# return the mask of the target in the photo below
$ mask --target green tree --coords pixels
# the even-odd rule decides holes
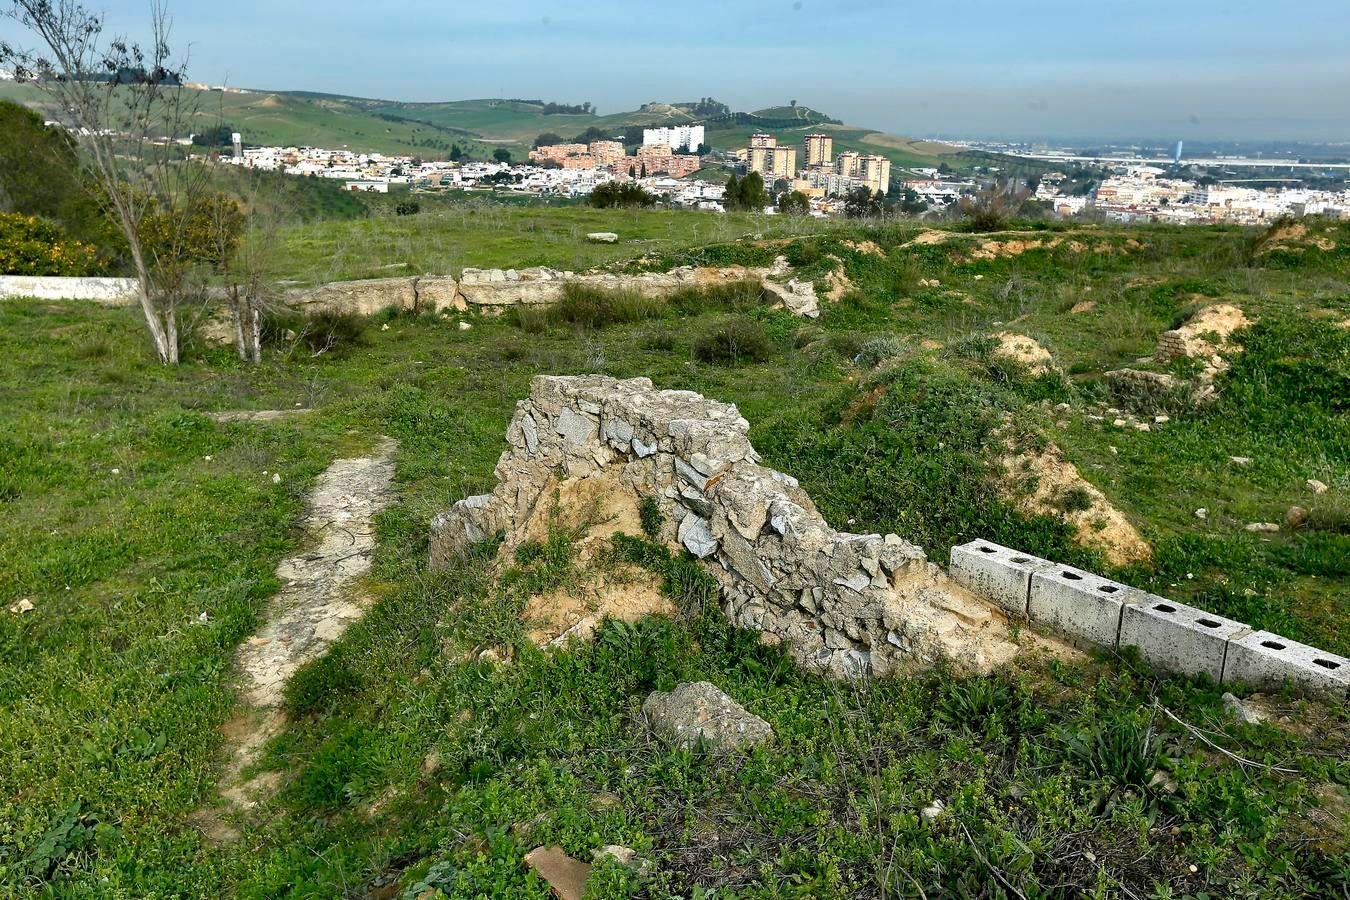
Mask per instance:
[[[597,186],[587,200],[592,207],[601,208],[642,208],[654,206],[658,201],[657,197],[635,183],[611,181]]]
[[[787,215],[805,215],[809,213],[810,209],[809,201],[806,195],[800,191],[793,190],[781,193],[778,198],[777,206],[780,213]]]
[[[760,211],[769,203],[762,176],[756,172],[750,172],[743,178],[738,178],[733,174],[727,185],[724,197],[724,207],[729,210]]]
[[[56,222],[67,233],[85,243],[92,243],[107,252],[119,246],[112,223],[103,215],[93,192],[87,189],[74,142],[66,131],[45,126],[40,116],[25,107],[6,101],[0,101],[0,211],[40,217]]]
[[[848,193],[845,198],[845,213],[848,218],[867,218],[881,215],[884,210],[884,195],[865,187],[857,187]]]
[[[542,146],[547,146],[561,144],[565,142],[561,136],[555,133],[549,132],[538,134],[533,143],[533,148],[537,149]]]
[[[493,150],[493,157],[498,163],[509,164],[511,161],[511,154],[509,150],[500,147]]]

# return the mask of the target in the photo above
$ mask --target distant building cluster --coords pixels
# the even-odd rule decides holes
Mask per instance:
[[[1089,197],[1066,197],[1058,191],[1066,176],[1057,172],[1043,176],[1036,197],[1050,204],[1057,213],[1066,215],[1080,212],[1090,204],[1108,219],[1120,221],[1154,221],[1184,224],[1197,223],[1263,224],[1283,216],[1324,215],[1335,218],[1350,218],[1350,191],[1313,190],[1301,187],[1246,187],[1235,184],[1200,182],[1168,176],[1167,169],[1148,165],[1127,165],[1114,168],[1100,183]]]
[[[668,145],[655,144],[641,147],[630,157],[620,141],[598,141],[587,144],[564,144],[538,148],[530,154],[531,163],[425,161],[409,156],[390,156],[311,147],[268,147],[244,148],[238,135],[233,135],[232,154],[215,157],[220,163],[299,176],[318,177],[342,181],[344,189],[355,192],[387,193],[392,185],[405,185],[413,191],[504,189],[518,193],[549,197],[580,197],[588,195],[597,185],[614,180],[633,180],[673,205],[720,210],[725,188],[719,183],[679,180],[699,168],[699,156],[671,153]]]
[[[702,164],[700,156],[675,152],[669,143],[645,143],[631,156],[627,155],[622,141],[598,140],[588,144],[570,143],[541,146],[530,151],[529,160],[539,165],[569,169],[605,169],[617,176],[639,178],[663,174],[675,177],[683,177],[698,171]],[[680,126],[684,128],[698,128],[697,136],[701,146],[702,126]],[[668,132],[676,129],[648,129],[647,131]]]
[[[882,155],[865,155],[852,151],[842,152],[834,157],[832,136],[825,134],[809,134],[804,139],[802,149],[803,166],[798,166],[798,149],[794,146],[780,146],[772,134],[755,134],[750,137],[748,148],[737,152],[748,172],[758,172],[769,185],[780,179],[791,182],[793,188],[812,198],[843,196],[860,187],[883,194],[888,190],[891,172],[891,161]]]

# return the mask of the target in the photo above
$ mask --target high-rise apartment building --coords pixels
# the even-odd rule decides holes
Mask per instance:
[[[819,166],[826,166],[831,164],[833,155],[832,148],[832,137],[824,134],[810,134],[804,138],[804,165],[808,167]]]

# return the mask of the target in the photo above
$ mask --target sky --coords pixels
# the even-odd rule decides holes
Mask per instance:
[[[176,46],[190,49],[190,79],[253,88],[318,91],[408,101],[509,97],[594,103],[602,113],[630,110],[647,101],[682,101],[710,95],[738,109],[751,110],[795,100],[851,123],[911,136],[1079,139],[1350,141],[1350,0],[1132,0],[1128,4],[1086,0],[872,2],[868,0],[677,0],[670,2],[595,0],[580,3],[411,0],[386,5],[368,1],[168,0]],[[108,13],[109,30],[137,36],[148,19],[149,0],[88,0]],[[0,21],[0,39],[17,37],[14,24]]]

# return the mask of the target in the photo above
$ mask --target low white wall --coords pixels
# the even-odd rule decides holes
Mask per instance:
[[[46,300],[69,300],[90,301],[104,305],[115,306],[132,305],[138,302],[136,280],[127,278],[90,277],[22,276],[6,275],[0,277],[0,299],[24,298],[28,297]]]

